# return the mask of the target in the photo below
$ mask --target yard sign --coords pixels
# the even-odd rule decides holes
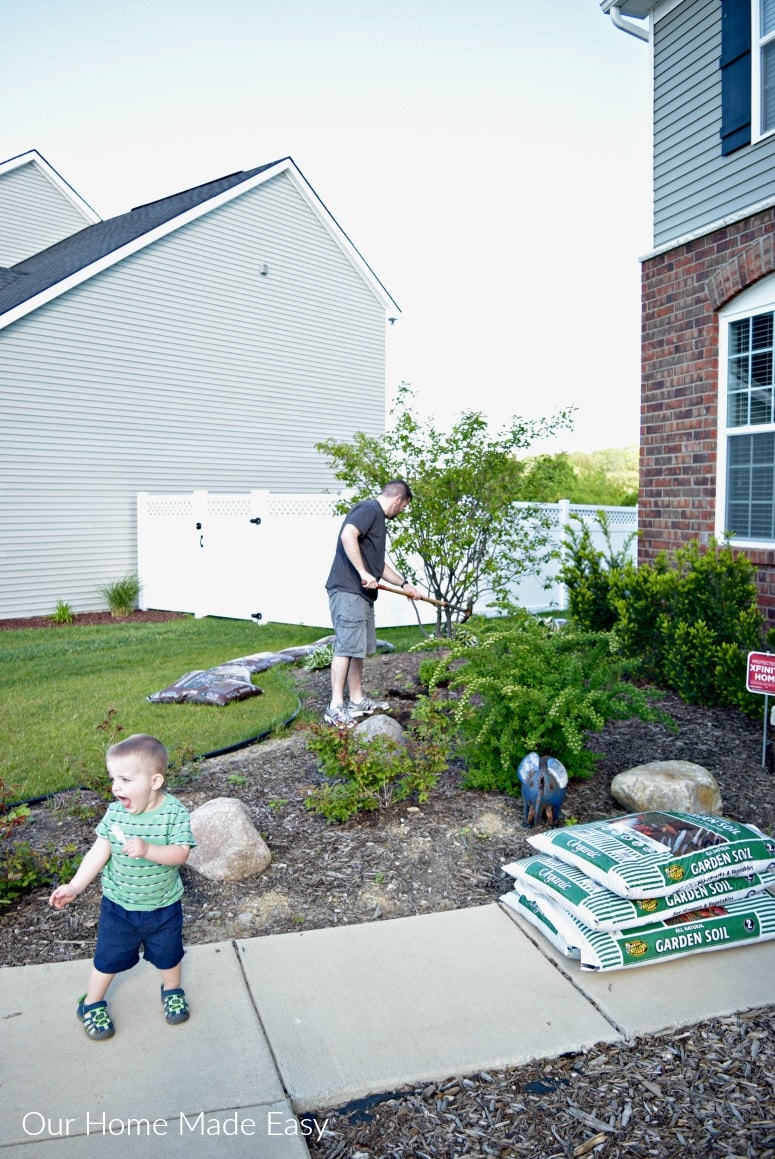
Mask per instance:
[[[762,766],[767,768],[767,741],[768,707],[769,695],[775,691],[775,654],[758,652],[749,652],[747,659],[747,671],[746,686],[749,692],[765,694],[762,748]]]
[[[756,652],[749,652],[747,660],[747,679],[746,686],[749,692],[768,694],[775,692],[775,654]]]

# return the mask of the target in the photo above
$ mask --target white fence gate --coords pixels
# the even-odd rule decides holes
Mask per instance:
[[[275,494],[265,491],[231,494],[198,491],[175,495],[141,493],[137,494],[138,570],[141,582],[141,607],[192,613],[198,615],[329,627],[330,621],[325,585],[341,516],[334,514],[336,496]],[[565,593],[555,578],[559,564],[555,563],[541,576],[526,576],[516,581],[512,592],[517,602],[535,612],[566,607]],[[435,621],[435,608],[382,593],[377,603],[377,625],[382,628],[416,623],[415,607],[425,623]],[[602,546],[602,537],[593,516],[598,508],[562,504],[542,505],[550,514],[557,544],[572,514],[578,514],[590,527],[596,545]],[[628,535],[637,530],[637,508],[606,508],[613,547],[619,550]],[[475,610],[487,612],[485,600]]]

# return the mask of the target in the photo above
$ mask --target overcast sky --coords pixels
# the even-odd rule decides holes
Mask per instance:
[[[388,391],[408,380],[417,392],[419,408],[446,426],[463,409],[483,410],[497,427],[513,414],[534,418],[573,404],[579,408],[574,432],[545,449],[589,450],[633,444],[638,438],[640,257],[652,247],[648,45],[617,31],[594,0],[220,0],[0,0],[0,161],[35,147],[102,217],[230,173],[290,155],[401,307],[404,316],[388,332]]]

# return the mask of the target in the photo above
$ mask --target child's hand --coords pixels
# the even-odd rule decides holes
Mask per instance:
[[[139,837],[134,837],[127,840],[122,850],[123,854],[133,858],[139,859],[147,857],[148,843]]]
[[[72,886],[67,884],[58,886],[52,893],[49,899],[49,906],[58,909],[62,909],[77,897],[77,892]]]

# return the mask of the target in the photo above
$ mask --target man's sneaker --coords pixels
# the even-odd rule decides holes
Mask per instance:
[[[91,1004],[86,1005],[84,1001],[86,993],[79,998],[77,1008],[77,1016],[82,1023],[85,1032],[91,1039],[100,1040],[112,1037],[116,1031],[107,1010],[107,1005],[104,1000]]]
[[[353,727],[355,722],[353,717],[344,705],[336,705],[330,704],[324,714],[324,719],[326,723],[339,728],[349,728]]]
[[[375,712],[388,712],[390,705],[386,702],[380,702],[364,696],[360,701],[356,702],[350,701],[347,706],[347,712],[351,717],[356,718],[373,714]]]
[[[174,1025],[187,1021],[190,1016],[190,1011],[183,989],[178,988],[166,990],[162,986],[161,993],[164,1015],[168,1024]]]

